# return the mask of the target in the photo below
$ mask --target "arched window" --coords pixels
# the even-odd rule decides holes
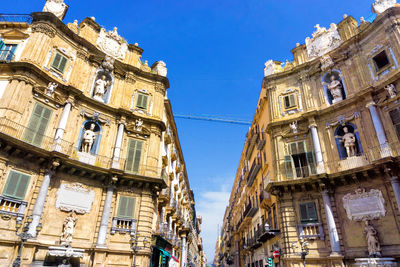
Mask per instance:
[[[79,134],[79,136],[76,149],[79,151],[84,152],[83,141],[83,137],[86,130],[90,130],[92,126],[93,128],[94,136],[94,140],[92,146],[91,144],[89,153],[95,155],[97,155],[101,139],[101,135],[102,131],[101,125],[97,122],[90,120],[86,120],[83,124]],[[94,126],[91,125],[93,124]]]
[[[345,124],[337,127],[334,134],[339,155],[339,158],[342,160],[347,158],[351,156],[358,156],[364,153],[361,144],[359,134],[355,125],[350,123]],[[346,132],[350,134],[349,136],[354,135],[355,139],[354,143],[354,147],[351,147],[343,141],[343,137],[346,133]],[[348,155],[348,150],[350,154],[352,149],[354,149],[354,154],[352,155]],[[346,148],[347,145],[347,150]]]
[[[325,95],[327,100],[329,104],[333,104],[339,102],[347,98],[347,93],[345,85],[343,81],[341,72],[337,70],[332,70],[331,72],[325,73],[321,79],[321,82],[323,86]]]

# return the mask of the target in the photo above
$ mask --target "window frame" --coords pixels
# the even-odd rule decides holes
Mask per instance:
[[[144,153],[145,141],[140,139],[129,137],[128,140],[126,155],[126,159],[125,166],[124,170],[131,173],[138,174],[139,174],[141,169],[141,165]],[[132,156],[132,170],[130,167],[128,170],[128,162],[130,150],[130,143],[134,141],[139,142],[141,143],[140,154],[139,162],[137,163],[138,167],[137,170],[133,170],[135,165],[135,160],[137,151],[137,143],[133,149],[135,150]]]
[[[317,203],[314,201],[309,201],[305,202],[302,202],[298,203],[298,209],[299,219],[301,224],[310,224],[319,223],[320,219],[318,214]],[[302,206],[304,206],[305,204],[307,216],[309,218],[311,217],[308,211],[308,206],[306,205],[309,205],[312,204],[314,209],[315,217],[314,219],[304,219],[302,216]]]
[[[136,100],[135,103],[135,107],[140,109],[143,110],[148,110],[150,95],[142,92],[137,92]],[[140,105],[138,105],[139,100],[139,96],[144,97],[145,97],[146,101],[146,103],[145,107]],[[143,104],[142,102],[141,104]],[[143,103],[143,100],[142,101]]]
[[[56,71],[61,74],[64,74],[67,66],[69,62],[69,57],[64,54],[60,51],[56,49],[55,48],[54,55],[51,60],[50,67],[51,69]],[[53,65],[57,56],[58,55],[62,56],[61,57],[60,61],[60,65],[62,61],[64,58],[65,60],[64,68],[62,70],[57,67],[56,67]]]
[[[299,108],[298,107],[298,100],[297,98],[298,96],[296,92],[291,92],[293,93],[287,93],[289,94],[282,95],[283,104],[283,108],[286,112],[287,111]],[[290,97],[294,97],[293,98],[294,103],[291,103],[294,105],[286,106],[286,99],[289,99],[289,104],[291,104]]]
[[[118,204],[116,208],[116,217],[119,218],[130,219],[134,219],[136,214],[136,211],[137,197],[124,195],[119,195],[118,202]],[[133,203],[132,216],[125,215],[120,213],[121,205],[121,200],[124,199],[128,199],[133,200]],[[127,206],[126,209],[127,211]]]
[[[51,118],[53,114],[53,109],[52,109],[45,105],[41,103],[37,102],[35,102],[33,108],[29,117],[28,123],[25,130],[24,131],[23,137],[23,141],[35,146],[41,147],[43,143],[43,140],[46,136],[46,132],[48,128],[51,121]],[[43,115],[43,111],[47,109],[50,112],[49,115],[46,125],[43,130],[43,133],[39,133],[39,128],[35,126],[35,129],[29,128],[30,123],[31,125],[31,120],[33,120],[33,116],[38,115],[35,112],[37,106],[41,106],[43,108],[42,113],[41,115]],[[28,141],[28,139],[26,135],[28,134],[28,131],[34,132],[34,136],[31,141]],[[36,143],[35,144],[35,139],[37,135],[41,135],[41,137],[40,142]],[[40,115],[40,120],[44,117]],[[37,125],[40,126],[40,124]]]
[[[387,70],[391,68],[393,64],[392,63],[391,57],[390,57],[388,52],[386,49],[382,49],[371,57],[372,62],[374,67],[375,73],[378,75]],[[384,53],[387,59],[388,63],[382,67],[378,69],[378,68],[375,58],[381,54]]]

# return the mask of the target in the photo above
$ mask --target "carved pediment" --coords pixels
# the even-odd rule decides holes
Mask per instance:
[[[110,56],[114,58],[120,59],[124,59],[126,53],[128,49],[128,45],[126,41],[118,34],[117,29],[118,28],[114,27],[113,31],[108,31],[108,32],[103,28],[101,28],[97,41],[97,44],[100,49],[105,53]]]
[[[149,136],[151,132],[147,125],[142,122],[141,119],[137,119],[136,121],[133,121],[126,124],[126,130],[132,134],[135,135]],[[137,123],[141,121],[141,125],[140,123]]]
[[[17,29],[13,29],[6,32],[2,33],[2,37],[6,39],[25,39],[29,37],[29,35]]]
[[[322,56],[336,48],[342,43],[342,41],[338,31],[337,32],[337,27],[333,22],[328,30],[324,27],[320,27],[318,23],[315,27],[316,31],[312,34],[313,38],[306,38],[305,42],[306,44],[308,60],[312,60],[318,57]]]

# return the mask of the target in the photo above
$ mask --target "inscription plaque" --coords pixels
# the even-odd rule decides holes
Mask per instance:
[[[384,205],[384,199],[381,191],[376,189],[372,189],[368,192],[365,191],[365,189],[357,189],[355,194],[350,193],[345,195],[343,198],[343,205],[346,211],[347,216],[350,220],[361,221],[376,219],[385,216],[386,213]]]
[[[57,193],[56,208],[67,212],[74,211],[77,213],[82,214],[89,213],[94,199],[94,191],[84,187],[81,183],[75,183],[73,184],[62,184],[59,189]]]

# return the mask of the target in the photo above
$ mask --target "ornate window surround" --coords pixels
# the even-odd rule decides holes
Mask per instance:
[[[391,72],[392,69],[394,69],[398,68],[398,63],[394,53],[391,46],[388,44],[379,44],[373,48],[368,55],[367,60],[372,79],[376,82],[377,81]],[[387,57],[389,61],[389,65],[384,68],[381,70],[376,70],[375,65],[373,58],[383,51],[385,51]]]
[[[73,63],[76,58],[76,51],[72,51],[72,49],[67,50],[67,49],[60,47],[55,46],[49,50],[47,57],[43,66],[43,68],[47,71],[48,71],[54,76],[60,79],[65,82],[67,82],[71,74],[73,66]],[[64,72],[61,72],[51,66],[52,63],[57,53],[58,53],[67,58],[67,61]]]
[[[282,117],[283,116],[290,115],[303,110],[302,103],[301,94],[298,89],[294,89],[290,88],[291,89],[286,89],[284,92],[279,95],[278,100],[279,98],[279,104]],[[289,108],[285,108],[284,102],[285,97],[290,95],[293,94],[295,95],[296,104],[297,105]]]

